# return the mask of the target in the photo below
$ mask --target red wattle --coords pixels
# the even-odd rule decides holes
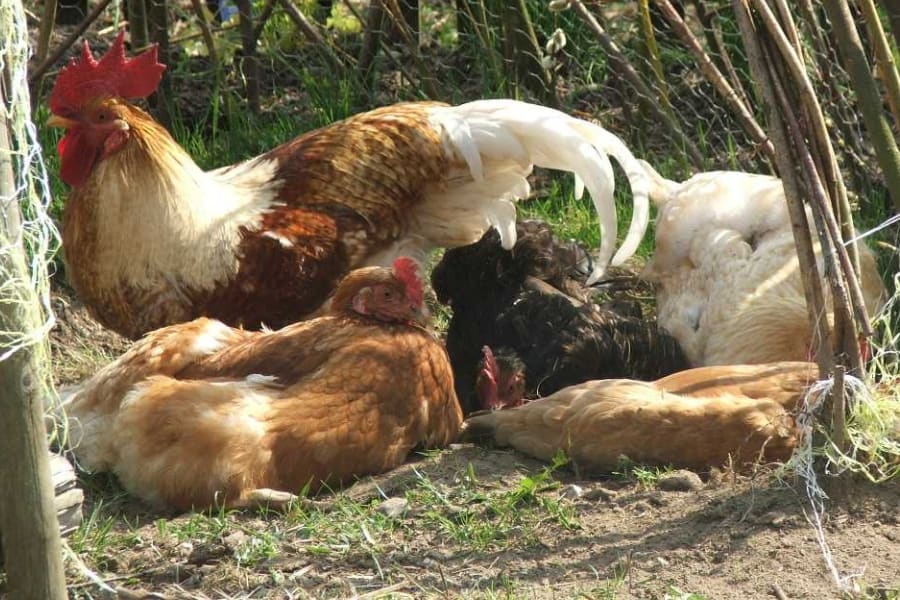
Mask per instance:
[[[60,175],[64,182],[73,187],[81,186],[89,177],[97,158],[98,150],[89,144],[82,132],[75,130],[69,130],[59,142],[57,147],[61,161]]]

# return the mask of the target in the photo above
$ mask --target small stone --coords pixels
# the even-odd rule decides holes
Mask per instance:
[[[585,496],[585,491],[581,486],[574,484],[570,484],[563,488],[560,494],[561,497],[566,499],[573,500],[581,498]]]
[[[190,541],[185,541],[177,546],[177,551],[180,556],[185,558],[189,556],[193,553],[194,549],[194,544]]]
[[[247,536],[243,531],[238,530],[233,532],[228,535],[222,540],[225,545],[232,550],[236,549],[246,540]]]
[[[617,492],[601,486],[599,486],[587,491],[584,496],[584,499],[589,500],[598,500],[611,501],[616,498]]]
[[[704,485],[701,479],[696,473],[686,470],[677,470],[670,473],[661,475],[658,481],[658,488],[667,491],[698,491],[703,489]]]
[[[635,502],[632,506],[632,510],[640,514],[652,512],[652,507],[650,503],[644,500]]]
[[[390,498],[381,503],[376,510],[380,513],[391,518],[397,518],[403,515],[408,510],[409,504],[405,498],[394,497],[396,498]]]
[[[764,523],[768,524],[775,527],[780,527],[788,522],[790,516],[781,511],[771,511],[761,516],[759,520]]]
[[[661,507],[666,505],[668,501],[665,496],[661,493],[651,493],[647,498],[648,502],[655,507]]]

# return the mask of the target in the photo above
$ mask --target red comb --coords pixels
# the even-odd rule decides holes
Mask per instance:
[[[398,257],[393,263],[392,267],[393,273],[396,278],[404,283],[407,295],[417,306],[422,307],[424,300],[424,287],[421,279],[419,275],[419,268],[416,262],[412,258],[406,257]]]
[[[143,53],[131,59],[125,58],[124,31],[119,33],[111,48],[97,61],[93,55],[86,40],[84,42],[80,59],[74,58],[62,70],[56,80],[50,99],[50,111],[57,114],[78,110],[90,101],[102,97],[141,98],[149,96],[156,90],[166,66],[157,62],[157,49],[155,45]]]
[[[487,372],[494,377],[498,374],[499,370],[496,360],[490,347],[486,345],[482,349],[483,361],[484,367]]]

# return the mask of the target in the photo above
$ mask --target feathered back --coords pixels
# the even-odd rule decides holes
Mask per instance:
[[[488,440],[499,446],[510,446],[538,459],[549,460],[561,449],[581,468],[605,470],[615,467],[622,454],[640,463],[673,465],[696,469],[723,465],[731,458],[737,467],[760,460],[785,460],[790,456],[797,439],[793,421],[788,411],[803,397],[812,366],[805,363],[737,367],[737,372],[727,373],[728,367],[686,373],[653,383],[624,380],[592,381],[566,388],[550,396],[512,409],[471,416],[465,423],[462,440],[483,442]],[[670,392],[689,381],[688,388],[699,388],[700,393],[677,393]]]
[[[502,301],[509,294],[518,291],[530,275],[572,295],[579,295],[583,283],[593,268],[590,256],[584,248],[575,242],[563,243],[556,238],[547,224],[536,219],[516,222],[517,241],[511,252],[502,248],[499,232],[491,229],[475,244],[447,250],[432,274],[432,284],[439,301],[455,307],[474,305],[481,307],[496,301]]]
[[[547,224],[539,221],[526,221],[517,224],[518,239],[512,251],[503,250],[497,233],[489,232],[476,244],[447,251],[433,272],[432,281],[439,300],[451,306],[454,312],[447,333],[447,347],[454,370],[457,394],[466,414],[481,406],[475,395],[475,384],[482,347],[507,348],[517,353],[526,366],[527,392],[528,396],[543,396],[566,386],[596,378],[625,377],[653,379],[689,366],[677,343],[668,335],[658,331],[653,320],[643,320],[629,304],[624,315],[589,303],[590,289],[583,286],[584,276],[592,270],[587,253],[575,243],[564,243],[555,238]],[[533,286],[533,279],[544,282],[548,291]]]

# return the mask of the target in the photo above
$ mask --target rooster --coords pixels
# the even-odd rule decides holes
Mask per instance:
[[[661,177],[649,164],[641,161],[651,179],[651,200],[659,207],[654,254],[641,275],[657,285],[658,323],[679,340],[693,366],[809,360],[814,345],[791,225],[781,180],[771,176],[725,171],[699,173],[681,184]],[[862,290],[869,315],[877,314],[887,297],[873,254],[864,244],[859,244]],[[832,323],[831,308],[826,318]]]
[[[562,449],[581,469],[606,471],[615,468],[623,455],[636,462],[700,469],[725,465],[730,461],[738,467],[761,460],[779,461],[788,459],[798,440],[792,414],[799,406],[818,373],[816,364],[801,362],[767,364],[708,367],[683,371],[651,383],[621,379],[597,380],[565,388],[547,397],[513,408],[472,416],[464,424],[463,440],[488,440],[499,446],[509,446],[538,459],[550,460]],[[502,383],[513,380],[515,373],[497,371],[492,377],[501,384],[496,390],[486,390],[485,402],[509,407],[521,401],[520,395],[506,393]]]
[[[639,307],[635,311],[620,301],[602,305],[591,302],[591,290],[583,285],[590,258],[575,242],[563,243],[554,236],[546,223],[539,221],[522,221],[517,224],[517,241],[511,251],[505,250],[496,231],[489,231],[475,244],[447,251],[432,273],[432,284],[439,301],[450,306],[453,313],[447,332],[447,348],[454,371],[457,393],[465,414],[486,407],[477,400],[475,390],[484,371],[483,362],[489,359],[481,348],[488,346],[498,351],[497,360],[507,351],[516,354],[524,365],[526,395],[531,397],[548,395],[566,386],[592,379],[623,377],[651,380],[689,367],[688,362],[675,339],[658,329],[654,320],[642,318]]]
[[[578,193],[588,188],[600,217],[601,244],[592,279],[599,279],[607,263],[618,264],[633,254],[647,226],[649,179],[621,140],[599,126],[544,107],[508,100],[482,100],[454,107],[434,102],[406,103],[376,109],[308,133],[245,162],[204,173],[161,125],[128,101],[153,93],[165,67],[157,62],[155,48],[126,60],[122,34],[98,62],[85,42],[80,59],[74,59],[60,72],[51,95],[49,125],[67,129],[59,144],[62,179],[72,187],[63,215],[62,239],[71,283],[95,317],[106,326],[132,339],[162,326],[206,315],[244,328],[278,327],[311,315],[322,306],[343,274],[357,267],[390,265],[396,256],[411,256],[421,263],[432,249],[472,244],[490,227],[498,229],[505,249],[515,243],[515,201],[529,194],[528,176],[535,165],[575,172]],[[617,253],[613,171],[608,154],[624,167],[634,194],[635,211],[629,231]]]
[[[312,491],[397,467],[414,447],[439,448],[455,439],[463,417],[453,387],[451,370],[444,348],[419,324],[423,318],[423,286],[412,259],[401,257],[392,268],[368,267],[352,271],[337,287],[329,314],[275,331],[251,332],[230,327],[205,317],[152,332],[86,382],[64,392],[63,405],[70,424],[69,439],[80,466],[92,471],[113,471],[128,491],[156,506],[188,509],[213,505],[243,506],[265,500],[285,498],[269,490],[289,495],[307,487]]]

